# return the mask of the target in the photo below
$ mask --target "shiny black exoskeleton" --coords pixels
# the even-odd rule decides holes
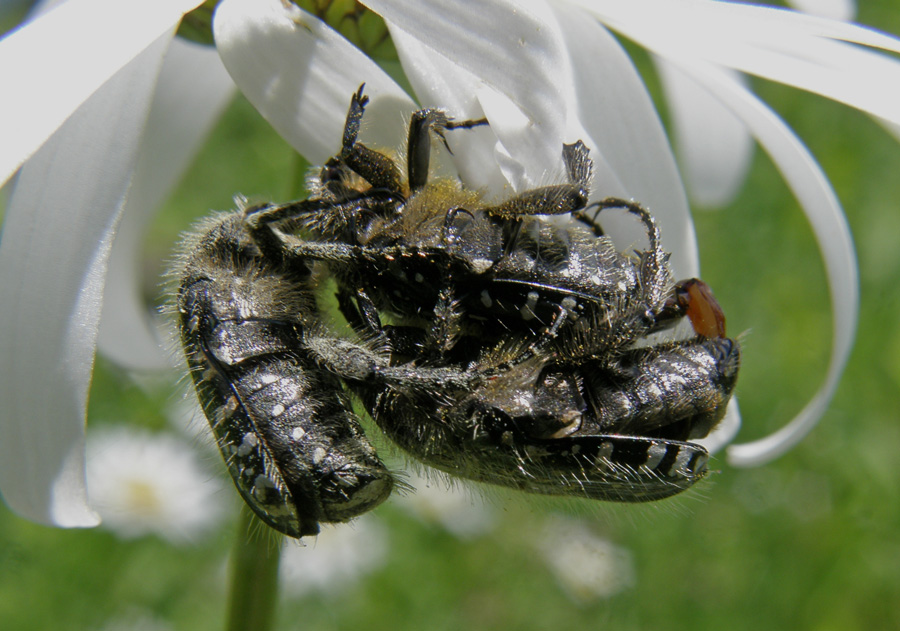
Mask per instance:
[[[291,536],[309,535],[320,521],[344,521],[382,502],[395,482],[370,448],[347,402],[345,391],[354,393],[387,436],[410,455],[449,474],[533,492],[632,502],[663,498],[688,488],[706,473],[707,450],[688,441],[705,436],[723,417],[737,377],[740,353],[737,342],[724,336],[724,316],[702,281],[673,282],[655,220],[642,206],[622,199],[588,204],[591,162],[581,141],[562,148],[568,182],[527,191],[496,204],[452,181],[429,179],[431,136],[484,123],[480,121],[455,122],[439,110],[423,109],[411,117],[405,176],[392,159],[356,141],[367,98],[360,89],[352,98],[339,153],[321,168],[308,199],[281,205],[252,207],[210,222],[185,244],[177,303],[183,341],[199,397],[240,492],[264,521]],[[621,207],[638,217],[647,228],[648,248],[633,254],[619,252],[602,232],[589,208]],[[328,274],[337,279],[337,304],[357,335],[342,338],[325,329],[315,289]],[[688,317],[698,335],[687,340],[648,344],[645,337]]]
[[[176,306],[182,344],[199,399],[238,491],[257,516],[276,530],[295,537],[318,533],[318,522],[345,522],[377,505],[388,497],[395,482],[367,441],[338,376],[317,366],[316,356],[304,348],[321,340],[309,268],[300,261],[289,261],[260,247],[244,227],[243,211],[210,218],[185,240],[180,258]]]
[[[626,200],[609,199],[591,204],[595,212],[587,212],[591,165],[588,149],[580,141],[562,148],[568,183],[529,190],[499,203],[487,203],[481,195],[448,180],[427,180],[432,133],[443,140],[446,130],[471,127],[483,121],[454,122],[437,109],[415,112],[410,125],[406,180],[394,161],[356,141],[367,98],[360,89],[351,99],[341,152],[327,163],[313,181],[312,198],[261,210],[257,222],[278,222],[303,238],[285,235],[285,244],[295,256],[323,261],[339,282],[341,311],[355,327],[378,328],[373,319],[377,313],[391,314],[402,323],[434,325],[447,331],[418,349],[418,355],[451,352],[455,336],[470,334],[491,343],[502,335],[543,332],[555,336],[564,321],[586,316],[605,327],[594,335],[605,339],[611,351],[625,347],[649,333],[672,325],[686,313],[671,301],[675,290],[655,220],[642,206]],[[635,255],[619,252],[595,221],[599,210],[617,207],[636,215],[647,229],[649,247]],[[544,221],[550,215],[570,217],[574,222]]]

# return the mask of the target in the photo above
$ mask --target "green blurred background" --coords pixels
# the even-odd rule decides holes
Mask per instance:
[[[278,629],[653,629],[900,629],[900,422],[900,144],[868,117],[820,98],[756,80],[755,89],[790,124],[820,162],[843,203],[858,249],[862,300],[857,344],[838,393],[816,432],[786,456],[762,468],[738,471],[719,458],[711,466],[720,471],[690,494],[651,506],[599,506],[494,495],[487,501],[497,520],[492,530],[466,540],[415,518],[391,501],[374,512],[386,531],[389,551],[382,566],[329,592],[282,598],[278,614]],[[757,150],[749,178],[732,207],[695,213],[704,276],[727,312],[731,334],[743,332],[744,362],[738,390],[744,424],[739,439],[744,442],[773,431],[801,409],[822,381],[830,352],[831,324],[828,291],[817,247],[804,217],[771,162]],[[223,629],[226,606],[226,559],[237,525],[236,514],[199,545],[175,547],[151,536],[125,542],[106,530],[57,530],[28,523],[2,506],[0,515],[0,627],[11,630],[148,628],[148,618],[167,628],[202,631]],[[210,209],[230,210],[235,192],[273,200],[286,199],[296,165],[294,154],[242,98],[231,106],[174,196],[152,227],[147,252],[146,287],[150,299],[159,301],[159,274],[177,234]],[[570,515],[598,537],[628,551],[633,574],[619,592],[606,598],[574,600],[560,586],[535,546],[564,545],[567,530],[554,531],[548,515]],[[138,386],[116,367],[97,360],[88,425],[125,424],[170,431],[166,412],[183,393],[174,376]],[[860,2],[859,21],[900,34],[900,18],[893,2]]]

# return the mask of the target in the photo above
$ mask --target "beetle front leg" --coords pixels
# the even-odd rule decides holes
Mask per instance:
[[[593,203],[588,208],[597,208],[597,214],[604,209],[613,208],[621,208],[638,217],[645,226],[649,243],[648,249],[638,253],[640,260],[640,270],[642,293],[642,302],[649,306],[650,317],[663,309],[664,294],[671,283],[670,269],[668,264],[669,254],[662,249],[660,229],[655,219],[646,208],[640,204],[630,200],[610,197]],[[586,217],[584,212],[579,216]],[[596,223],[596,213],[593,221]]]
[[[255,243],[267,258],[273,261],[282,261],[285,257],[285,241],[283,236],[276,228],[285,223],[303,216],[316,216],[324,210],[329,210],[332,205],[320,200],[303,200],[296,202],[279,205],[272,205],[266,204],[242,208],[242,219],[244,227],[250,235]]]
[[[454,121],[442,110],[430,108],[426,108],[413,113],[410,119],[407,142],[407,166],[409,187],[411,192],[421,189],[427,182],[430,161],[431,143],[431,133],[435,134],[442,142],[447,150],[451,153],[444,134],[445,129],[465,129],[488,124],[485,118],[474,120]]]
[[[401,173],[392,159],[380,152],[370,149],[357,140],[361,123],[369,99],[364,93],[365,84],[361,84],[357,92],[353,94],[346,119],[342,137],[342,145],[340,153],[326,162],[320,173],[320,179],[323,185],[340,198],[347,197],[352,191],[343,183],[344,175],[343,166],[364,179],[375,189],[382,189],[397,194],[402,193],[402,180]]]

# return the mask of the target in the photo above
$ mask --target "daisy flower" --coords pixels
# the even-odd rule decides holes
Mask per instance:
[[[96,631],[174,631],[175,627],[170,623],[164,619],[160,618],[152,613],[139,610],[133,610],[114,617],[104,623],[102,627],[98,627]]]
[[[283,547],[279,569],[280,579],[285,595],[300,597],[312,592],[340,597],[344,597],[351,586],[362,578],[383,566],[388,558],[389,544],[386,530],[383,525],[370,515],[366,515],[354,521],[349,527],[326,528],[305,546],[293,541],[286,541]]]
[[[0,41],[0,78],[8,94],[0,118],[0,181],[19,169],[6,212],[0,249],[1,328],[0,349],[0,487],[11,508],[36,521],[74,527],[97,523],[84,489],[84,413],[95,347],[133,366],[161,365],[158,340],[130,280],[143,218],[161,202],[236,85],[278,132],[313,164],[333,154],[340,135],[348,96],[365,81],[371,101],[362,138],[369,144],[400,146],[404,119],[417,102],[377,65],[321,21],[283,0],[222,0],[214,17],[215,50],[193,47],[171,38],[181,15],[198,5],[198,0],[70,0],[40,16]],[[900,63],[882,51],[900,52],[897,38],[846,22],[757,5],[699,0],[494,0],[490,2],[369,0],[363,3],[384,18],[419,105],[446,107],[457,118],[488,117],[491,127],[473,130],[459,146],[452,141],[452,166],[467,185],[495,194],[545,183],[561,174],[560,144],[581,139],[593,150],[596,195],[634,198],[654,210],[677,277],[697,276],[698,261],[686,195],[665,133],[642,80],[613,32],[648,49],[659,63],[668,93],[681,104],[683,129],[691,129],[691,100],[712,97],[728,115],[723,139],[748,133],[771,155],[809,218],[825,258],[834,314],[833,354],[824,384],[805,410],[780,432],[755,444],[731,446],[729,456],[737,464],[761,463],[792,447],[816,423],[833,393],[850,350],[856,321],[857,283],[853,249],[840,206],[823,173],[798,138],[741,80],[741,72],[788,84],[851,105],[885,121],[900,125],[900,108],[892,92],[900,77]],[[747,158],[713,142],[707,132],[690,156],[713,155],[727,186],[711,191],[701,161],[688,168],[692,190],[712,201],[726,199]],[[625,247],[640,235],[626,218],[603,225]],[[730,441],[739,426],[736,409],[709,443],[717,448]]]
[[[570,518],[555,517],[547,521],[540,537],[535,540],[534,544],[541,558],[553,574],[562,590],[577,602],[586,604],[596,600],[611,597],[632,587],[636,579],[633,559],[629,551],[593,533],[585,524]]]
[[[461,539],[470,539],[485,534],[494,528],[496,521],[495,511],[481,497],[476,495],[470,488],[445,479],[440,475],[425,477],[416,474],[406,481],[415,490],[397,497],[398,505],[425,523],[437,524],[453,535]]]
[[[103,527],[126,539],[154,534],[176,544],[196,541],[222,523],[229,502],[223,482],[202,466],[196,452],[190,444],[172,435],[156,434],[124,428],[117,428],[88,433],[87,450],[88,459],[87,476],[92,504],[103,519]]]

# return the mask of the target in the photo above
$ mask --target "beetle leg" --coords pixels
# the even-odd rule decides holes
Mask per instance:
[[[410,119],[407,142],[407,162],[408,180],[410,191],[414,192],[425,186],[428,176],[431,146],[431,133],[435,134],[441,141],[449,153],[453,154],[447,143],[444,131],[450,129],[465,129],[488,124],[485,118],[475,120],[453,121],[442,109],[426,108],[413,113]]]
[[[525,215],[555,215],[573,213],[585,208],[588,202],[592,165],[588,150],[581,140],[573,144],[563,146],[563,158],[569,182],[565,184],[545,186],[526,191],[509,199],[495,207],[487,209],[488,213],[506,218],[514,218]]]
[[[662,249],[660,229],[655,219],[645,207],[633,201],[619,198],[607,198],[591,204],[589,208],[597,208],[599,212],[608,208],[620,208],[624,209],[640,218],[646,229],[649,242],[649,246],[647,250],[639,252],[641,266],[640,271],[642,282],[642,301],[650,307],[651,314],[656,313],[661,309],[664,301],[663,295],[671,283],[668,261],[669,255]]]
[[[364,93],[365,83],[352,96],[346,119],[342,137],[342,145],[340,153],[325,163],[320,173],[320,180],[324,186],[336,194],[339,198],[345,197],[350,189],[343,184],[343,166],[364,179],[375,189],[383,189],[396,194],[402,192],[402,179],[401,174],[394,161],[383,153],[370,149],[358,141],[360,125],[369,99]]]

